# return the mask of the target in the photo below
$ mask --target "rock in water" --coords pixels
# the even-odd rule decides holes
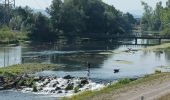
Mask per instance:
[[[37,76],[38,77],[34,77],[34,81],[40,81],[41,79],[41,77]]]
[[[56,87],[55,91],[56,90],[57,91],[62,89],[60,87]]]
[[[4,90],[4,87],[0,87],[0,90]]]
[[[62,91],[58,91],[58,93],[64,93]]]
[[[71,79],[75,77],[72,77],[69,75],[65,76],[64,75],[64,79]]]
[[[89,84],[89,81],[86,79],[82,79],[81,82],[81,84],[86,85],[84,84]]]
[[[64,89],[67,90],[73,90],[74,86],[74,84],[68,84],[66,88]]]

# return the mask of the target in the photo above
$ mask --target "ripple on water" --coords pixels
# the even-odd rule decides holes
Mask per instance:
[[[48,100],[46,99],[51,100],[56,100],[56,98],[54,97],[49,97],[48,95],[48,97],[44,95],[39,95],[28,93],[23,93],[11,90],[9,91],[0,91],[0,100]]]

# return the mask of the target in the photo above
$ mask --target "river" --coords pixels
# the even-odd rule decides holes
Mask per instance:
[[[62,77],[66,75],[71,75],[77,77],[87,77],[87,62],[91,63],[90,74],[90,79],[96,82],[101,82],[103,83],[120,79],[121,78],[134,78],[142,76],[148,74],[153,73],[157,69],[164,71],[169,71],[168,67],[164,69],[159,66],[170,66],[170,54],[168,50],[154,51],[141,51],[125,52],[121,52],[127,50],[129,48],[136,49],[140,48],[144,48],[147,46],[135,45],[114,45],[111,43],[106,43],[103,41],[97,41],[95,42],[88,42],[84,44],[56,44],[46,43],[42,44],[34,43],[18,45],[8,46],[4,46],[4,45],[0,47],[0,67],[4,67],[9,65],[25,63],[36,63],[57,64],[61,64],[66,67],[59,70],[53,71],[45,71],[37,73],[35,75],[46,76],[60,76]],[[46,100],[47,96],[16,92],[17,91],[0,91],[0,100],[9,100],[13,98],[12,100]],[[114,73],[114,69],[120,69],[120,73]],[[141,40],[137,42],[145,43],[149,43],[145,41]],[[56,98],[50,97],[49,99],[53,100]],[[30,99],[26,99],[26,97]]]

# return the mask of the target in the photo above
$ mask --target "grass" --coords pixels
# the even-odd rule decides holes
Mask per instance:
[[[98,97],[98,96],[107,94],[112,93],[116,93],[111,95],[114,95],[118,93],[113,91],[118,91],[122,93],[124,90],[121,91],[121,89],[126,88],[128,91],[132,86],[143,85],[147,83],[150,83],[151,81],[155,81],[160,79],[167,75],[170,75],[170,73],[155,73],[157,74],[146,75],[145,77],[141,78],[137,79],[139,80],[132,81],[128,79],[122,79],[120,80],[116,83],[103,88],[104,89],[102,89],[98,91],[89,91],[81,92],[80,94],[72,96],[73,97],[68,98],[64,97],[66,98],[62,98],[62,100],[90,100],[94,97]],[[164,99],[159,99],[162,100]]]
[[[167,94],[157,99],[158,100],[170,100],[170,93],[168,94]]]
[[[170,47],[170,43],[162,43],[164,44],[153,46],[152,46],[145,48],[139,49],[142,50],[154,50],[165,49]]]
[[[17,64],[19,65],[14,65],[6,67],[0,68],[0,74],[9,73],[16,75],[19,74],[29,73],[33,73],[45,70],[52,70],[57,69],[62,67],[58,65],[46,64]]]
[[[25,32],[15,31],[11,30],[7,27],[4,27],[0,28],[0,43],[5,43],[18,42],[24,40],[25,40],[29,37],[27,37],[27,33]]]
[[[157,74],[161,73],[161,70],[155,70],[155,74]]]

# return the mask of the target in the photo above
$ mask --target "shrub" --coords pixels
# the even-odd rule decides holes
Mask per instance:
[[[117,82],[120,84],[126,84],[130,83],[130,80],[127,78],[123,79],[122,79]]]
[[[74,86],[73,85],[69,85],[64,89],[67,90],[73,90]]]
[[[34,84],[33,87],[33,92],[38,92],[37,88]]]
[[[25,80],[21,79],[18,83],[19,86],[24,86],[25,84]]]
[[[74,93],[78,93],[79,91],[79,87],[75,87],[74,89]]]
[[[157,74],[161,73],[161,70],[155,70],[155,74]]]

